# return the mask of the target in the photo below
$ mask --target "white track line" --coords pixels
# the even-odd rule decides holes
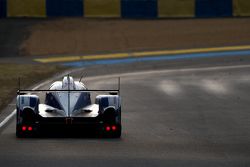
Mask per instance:
[[[105,75],[101,76],[87,77],[84,79],[93,80],[104,78],[119,77],[133,76],[138,75],[143,75],[159,73],[166,73],[179,72],[183,72],[202,71],[209,71],[218,70],[233,69],[246,68],[250,68],[250,65],[236,65],[234,66],[223,66],[211,67],[195,68],[177,69],[162,70],[152,71],[137,72],[131,73],[118,74],[110,75]],[[0,129],[10,120],[15,116],[16,110],[14,110],[11,114],[6,117],[0,124]],[[38,85],[31,90],[36,90],[52,81],[54,79],[50,79]],[[76,70],[72,70],[64,73],[56,77],[57,78],[59,78],[66,74],[81,70],[84,70],[82,69],[78,69]]]
[[[211,71],[224,70],[237,69],[246,68],[250,68],[250,65],[236,65],[232,66],[224,66],[210,67],[192,68],[174,69],[155,70],[151,70],[138,72],[124,73],[120,74],[104,75],[88,77],[84,78],[87,79],[89,81],[98,80],[101,78],[106,79],[111,78],[122,77],[146,75],[159,74],[163,74],[170,73],[168,74],[179,72],[191,72],[198,71],[202,72],[203,71]]]
[[[6,117],[0,124],[0,129],[10,120],[15,116],[16,112],[16,110],[14,110],[11,114]]]

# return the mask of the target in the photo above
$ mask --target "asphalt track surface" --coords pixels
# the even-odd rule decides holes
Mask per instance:
[[[10,121],[0,132],[0,162],[1,166],[71,166],[169,166],[246,166],[250,166],[250,114],[249,110],[250,98],[250,56],[239,57],[184,60],[136,63],[123,65],[101,66],[90,67],[79,72],[72,74],[78,79],[83,72],[88,76],[84,79],[88,88],[116,88],[116,77],[121,75],[121,81],[123,133],[121,139],[70,138],[46,138],[16,139],[15,134],[15,120]]]

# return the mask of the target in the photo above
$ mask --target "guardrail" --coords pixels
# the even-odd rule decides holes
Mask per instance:
[[[104,17],[129,18],[151,18],[186,17],[221,17],[244,16],[250,16],[250,0],[0,0],[0,17],[52,17],[71,16],[93,17],[100,18]]]

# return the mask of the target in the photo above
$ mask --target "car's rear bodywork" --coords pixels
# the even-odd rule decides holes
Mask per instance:
[[[16,124],[16,133],[17,137],[40,136],[44,135],[79,136],[89,136],[112,137],[121,137],[121,103],[119,89],[115,90],[88,90],[82,82],[74,81],[72,77],[65,76],[62,81],[58,81],[53,83],[48,90],[19,90],[17,95]],[[44,104],[40,103],[40,97],[36,93],[45,92],[45,97]],[[95,103],[91,103],[91,93],[103,92],[95,97]],[[25,94],[28,92],[32,94]]]

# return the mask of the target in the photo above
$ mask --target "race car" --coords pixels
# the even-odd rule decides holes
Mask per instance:
[[[47,135],[70,135],[85,136],[94,135],[104,137],[120,138],[122,129],[121,120],[121,107],[120,88],[113,90],[88,90],[82,81],[74,81],[72,76],[67,75],[63,77],[62,81],[57,81],[52,84],[48,90],[17,90],[16,117],[16,137],[25,137]],[[103,92],[103,94],[96,96],[93,104],[91,96],[92,92]],[[40,97],[37,94],[41,93],[46,94]],[[41,99],[43,99],[45,103],[40,103]]]

